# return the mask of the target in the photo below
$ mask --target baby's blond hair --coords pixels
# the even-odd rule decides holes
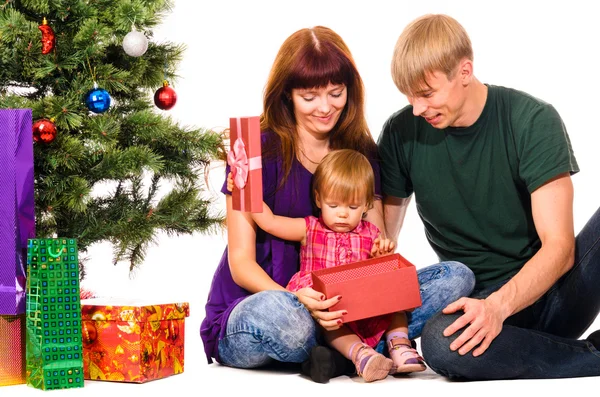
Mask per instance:
[[[313,192],[318,193],[321,198],[325,197],[337,199],[347,202],[351,202],[365,198],[369,209],[372,206],[375,194],[374,189],[374,175],[372,167],[368,159],[362,154],[357,151],[349,149],[340,149],[331,152],[325,156],[315,171],[313,179]]]

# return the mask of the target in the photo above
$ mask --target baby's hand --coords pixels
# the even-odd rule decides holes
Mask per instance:
[[[394,242],[387,238],[382,238],[379,236],[374,240],[371,252],[371,256],[376,257],[386,255],[394,252],[395,246]]]
[[[227,187],[228,191],[233,192],[234,185],[232,176],[232,172],[229,172],[227,178]]]

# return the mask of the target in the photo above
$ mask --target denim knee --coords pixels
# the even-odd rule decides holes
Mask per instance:
[[[317,330],[314,322],[307,309],[298,300],[294,294],[283,291],[262,291],[247,298],[232,311],[228,321],[226,338],[232,340],[244,334],[251,337],[254,341],[252,351],[256,352],[256,342],[260,343],[265,354],[274,359],[287,362],[302,362],[308,358],[308,353],[312,347],[316,345],[316,336]]]
[[[447,285],[452,288],[445,292],[451,296],[453,301],[465,296],[469,296],[473,291],[476,281],[473,271],[468,267],[462,263],[455,261],[449,261],[440,263],[448,268],[449,280]]]
[[[431,295],[437,299],[442,299],[450,303],[461,297],[468,296],[472,293],[475,285],[475,277],[473,272],[465,265],[459,262],[453,261],[446,261],[417,270],[421,290],[421,294]]]
[[[457,319],[463,313],[446,315],[440,312],[435,315],[426,323],[421,336],[421,347],[424,359],[429,367],[437,373],[447,377],[456,378],[461,377],[459,368],[464,366],[463,361],[470,359],[469,355],[463,356],[459,355],[458,352],[450,350],[450,344],[457,338],[461,331],[459,331],[449,337],[443,336],[443,331]]]
[[[306,352],[306,357],[294,361],[303,361],[308,358],[308,353],[312,347],[316,345],[316,340],[317,328],[315,323],[309,312],[293,293],[282,291],[270,291],[272,300],[268,306],[264,308],[264,313],[271,313],[273,317],[271,325],[265,333],[265,336],[271,338],[278,343],[287,356],[303,356]]]
[[[475,277],[472,271],[466,266],[461,263],[453,261],[447,261],[422,268],[417,271],[420,286],[420,290],[422,305],[409,314],[409,338],[415,338],[419,337],[426,322],[436,313],[440,312],[449,304],[460,298],[471,294],[475,284]]]

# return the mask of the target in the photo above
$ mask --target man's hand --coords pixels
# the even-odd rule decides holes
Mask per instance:
[[[341,319],[342,315],[348,314],[345,310],[332,311],[327,311],[341,300],[341,296],[335,296],[329,299],[326,299],[325,295],[309,287],[296,291],[295,294],[300,302],[305,306],[315,320],[315,322],[326,330],[330,331],[339,329],[343,323]]]
[[[379,236],[373,241],[373,245],[371,251],[371,257],[376,257],[385,255],[393,253],[395,248],[395,243],[387,238],[382,238]]]
[[[473,352],[473,357],[479,356],[485,352],[492,342],[498,335],[502,329],[502,324],[506,318],[499,306],[494,304],[488,299],[482,300],[463,297],[447,306],[443,311],[444,314],[450,314],[460,310],[465,313],[444,330],[443,334],[447,337],[452,335],[459,330],[466,326],[460,335],[454,340],[450,346],[451,351],[458,351],[459,354],[464,355],[477,347]]]

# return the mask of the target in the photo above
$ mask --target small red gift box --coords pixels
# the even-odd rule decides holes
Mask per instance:
[[[25,371],[25,313],[18,315],[0,315],[0,386],[22,384],[26,382]]]
[[[240,118],[230,118],[230,135],[231,149],[228,155],[228,164],[230,165],[234,183],[236,187],[232,193],[232,205],[234,210],[238,210],[246,212],[262,212],[262,207],[263,203],[261,142],[260,117],[242,117]]]
[[[412,264],[399,254],[392,254],[340,266],[320,270],[312,272],[313,289],[322,292],[329,298],[339,295],[343,297],[331,310],[345,310],[349,313],[341,318],[344,322],[348,322],[400,311],[408,311],[421,306],[421,300],[416,269]]]
[[[189,316],[189,303],[156,304],[152,305],[135,301],[126,302],[120,299],[119,303],[107,303],[106,299],[94,298],[81,300],[82,314],[82,331],[84,374],[84,379],[142,383],[184,372],[184,353],[185,317]]]

